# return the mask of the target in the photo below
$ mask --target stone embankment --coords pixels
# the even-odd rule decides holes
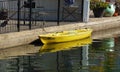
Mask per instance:
[[[84,28],[91,28],[94,30],[92,31],[97,31],[111,28],[118,27],[120,26],[120,16],[116,16],[118,17],[111,17],[95,18],[90,18],[90,21],[86,23],[76,22],[75,24],[75,22],[71,24],[67,24],[58,26],[47,27],[43,29],[43,28],[25,31],[17,32],[2,34],[0,34],[0,49],[5,48],[16,46],[26,44],[28,44],[37,39],[38,39],[38,35],[45,33],[54,32],[56,32],[66,30],[70,30]]]

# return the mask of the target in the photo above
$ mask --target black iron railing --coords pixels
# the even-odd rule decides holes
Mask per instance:
[[[48,8],[46,8],[50,6],[46,5],[48,4],[44,5],[46,3],[41,3],[44,2],[44,0],[2,0],[4,1],[0,1],[0,34],[4,33],[13,32],[17,32],[25,30],[29,30],[38,28],[42,28],[48,26],[46,27],[51,26],[60,25],[59,22],[60,22],[62,17],[61,16],[60,14],[62,10],[60,7],[61,7],[60,0],[55,0],[56,2],[56,7],[54,4],[54,8],[51,8],[51,10]],[[55,23],[47,23],[48,21],[53,22]],[[39,2],[39,1],[43,1],[41,2]]]

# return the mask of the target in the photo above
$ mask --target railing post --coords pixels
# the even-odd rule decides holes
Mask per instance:
[[[60,17],[60,0],[58,0],[58,5],[57,16],[57,24],[59,27]]]
[[[20,29],[20,0],[18,0],[18,4],[16,5],[18,5],[18,9],[17,20],[17,29],[19,33]]]
[[[32,0],[28,0],[30,5],[29,10],[29,28],[31,31],[31,26],[32,14]]]

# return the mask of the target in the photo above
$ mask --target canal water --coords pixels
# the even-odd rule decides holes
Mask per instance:
[[[93,31],[92,37],[86,38],[81,40],[63,43],[54,44],[46,45],[36,44],[32,43],[28,45],[19,46],[5,49],[0,50],[0,72],[120,72],[120,30],[119,28],[116,28],[112,29],[102,31],[94,32]]]

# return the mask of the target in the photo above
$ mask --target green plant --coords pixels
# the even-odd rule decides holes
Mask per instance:
[[[120,3],[120,0],[119,0],[114,1]]]
[[[90,9],[92,10],[96,8],[105,8],[110,4],[108,2],[104,2],[99,0],[90,0]]]
[[[7,19],[8,15],[8,10],[4,8],[1,8],[0,11],[0,20]]]
[[[0,12],[7,12],[8,10],[4,8],[2,8],[1,7]]]

